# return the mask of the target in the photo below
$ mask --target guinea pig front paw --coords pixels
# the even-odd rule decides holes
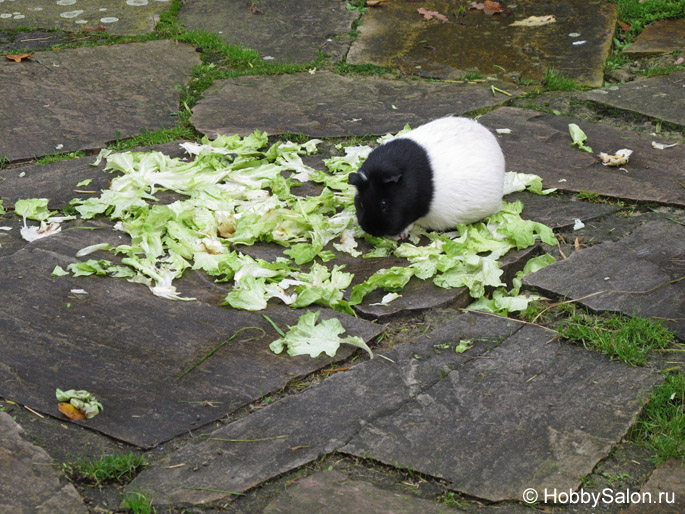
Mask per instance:
[[[411,224],[408,226],[398,234],[399,241],[400,240],[404,240],[408,238],[410,230],[412,229],[413,225],[414,224]]]

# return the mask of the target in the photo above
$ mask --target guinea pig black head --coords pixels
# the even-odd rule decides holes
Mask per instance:
[[[349,174],[349,183],[357,187],[355,202],[358,221],[362,229],[373,236],[398,235],[411,224],[428,213],[433,195],[432,171],[427,153],[422,146],[412,140],[404,138],[398,138],[381,145],[371,152],[357,173]]]

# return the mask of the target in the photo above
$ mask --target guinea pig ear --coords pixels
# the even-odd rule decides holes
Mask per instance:
[[[348,183],[355,186],[359,187],[360,186],[368,181],[368,178],[361,172],[357,173],[351,173],[348,177]]]

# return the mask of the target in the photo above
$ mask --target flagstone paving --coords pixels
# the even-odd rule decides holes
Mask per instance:
[[[340,60],[347,51],[350,41],[349,31],[353,21],[359,17],[359,12],[345,9],[345,3],[337,0],[261,0],[250,2],[226,2],[222,0],[191,0],[185,2],[179,14],[179,21],[191,30],[204,30],[216,33],[227,43],[256,50],[262,58],[276,62],[303,64],[316,60],[322,53],[335,62]]]
[[[375,9],[369,9],[359,28],[359,36],[352,45],[348,57],[348,63],[399,67],[407,73],[450,79],[462,77],[466,72],[541,80],[548,69],[553,69],[583,84],[601,86],[603,82],[603,66],[610,49],[616,18],[615,4],[604,2],[588,3],[582,0],[573,0],[562,2],[537,2],[533,0],[522,0],[509,5],[512,14],[498,13],[489,16],[482,10],[469,9],[459,14],[453,3],[446,1],[432,1],[424,5],[414,5],[418,2],[388,2]],[[539,26],[515,26],[532,16],[542,17],[553,16],[554,22]],[[427,19],[419,13],[420,9],[444,16],[444,21],[436,17]]]
[[[40,0],[3,0],[0,4],[0,28],[37,27],[75,32],[100,27],[113,35],[133,35],[151,33],[159,20],[159,15],[169,9],[170,0],[127,0],[114,3],[106,0],[57,0],[53,2],[47,2]]]
[[[273,135],[286,132],[301,133],[313,137],[330,137],[360,135],[380,135],[400,130],[406,123],[416,126],[442,116],[467,112],[503,104],[509,97],[499,93],[495,97],[489,85],[475,85],[438,82],[429,83],[417,80],[366,77],[362,80],[355,76],[334,74],[328,71],[317,72],[313,74],[305,73],[291,75],[251,76],[216,81],[205,93],[204,97],[193,109],[191,121],[200,132],[211,137],[221,134],[250,134],[256,127]],[[503,86],[512,94],[519,94],[516,86]],[[253,94],[257,88],[261,95]]]
[[[192,46],[166,41],[152,41],[112,46],[86,47],[56,52],[37,52],[31,61],[14,62],[7,60],[0,62],[0,84],[4,85],[0,100],[0,154],[10,161],[31,159],[50,154],[100,148],[106,143],[161,128],[173,128],[176,124],[180,91],[175,89],[188,81],[193,66],[200,63],[199,57]]]
[[[655,22],[646,26],[644,30],[638,37],[635,42],[625,49],[624,54],[633,57],[640,57],[646,55],[671,52],[684,49],[685,23],[685,18],[680,19],[666,20]]]
[[[0,199],[9,214],[1,215],[0,258],[0,397],[4,398],[0,422],[0,511],[96,512],[119,508],[121,489],[111,485],[98,491],[75,480],[78,491],[57,470],[66,459],[130,450],[145,454],[151,463],[125,490],[149,492],[160,512],[361,512],[394,509],[398,512],[530,512],[521,495],[525,488],[602,491],[603,487],[682,493],[679,460],[654,470],[650,449],[624,440],[654,387],[664,379],[659,368],[682,365],[676,354],[651,358],[649,367],[635,368],[557,338],[553,330],[502,317],[458,311],[472,301],[464,288],[447,290],[413,278],[399,299],[387,306],[374,305],[384,292],[371,292],[352,317],[322,308],[322,317],[338,317],[348,332],[371,342],[376,358],[343,346],[334,359],[275,355],[267,349],[277,332],[260,314],[221,307],[229,286],[190,271],[176,284],[182,295],[197,297],[196,302],[172,302],[153,296],[144,285],[100,277],[51,277],[54,266],[72,263],[79,248],[98,242],[123,242],[107,221],[66,221],[61,234],[29,244],[18,235],[22,222],[10,210],[18,198],[46,197],[52,210],[107,187],[110,175],[91,163],[106,142],[176,125],[180,94],[203,50],[169,40],[36,52],[31,61],[0,63]],[[683,71],[587,92],[547,92],[538,107],[573,113],[573,118],[508,106],[513,97],[522,106],[530,89],[510,82],[430,81],[426,77],[460,77],[468,71],[508,78],[536,78],[551,66],[586,84],[602,85],[601,71],[614,30],[614,3],[517,1],[509,15],[470,10],[460,18],[442,1],[382,3],[361,13],[336,0],[229,2],[194,0],[183,2],[178,20],[188,28],[214,32],[227,42],[252,48],[268,60],[303,64],[320,57],[316,71],[217,79],[193,108],[191,123],[201,134],[301,133],[311,137],[378,136],[449,114],[484,114],[478,120],[497,134],[510,170],[541,175],[545,187],[560,191],[548,197],[516,192],[505,199],[523,201],[523,217],[551,225],[560,239],[557,248],[541,244],[503,257],[506,282],[535,254],[551,252],[559,261],[524,279],[525,289],[541,291],[553,299],[568,297],[593,310],[661,318],[685,341],[684,228]],[[32,0],[0,1],[0,48],[14,49],[26,38],[30,49],[55,35],[55,43],[88,36],[77,30],[101,24],[110,34],[147,34],[170,2],[134,0],[117,4],[64,0],[47,7]],[[56,387],[91,389],[106,408],[92,420],[70,423],[57,411]],[[356,273],[355,284],[381,267],[403,264],[401,258],[355,259],[345,254],[332,261]],[[346,57],[348,64],[380,64],[394,69],[380,76],[335,73],[330,65]],[[266,313],[280,327],[294,324],[301,312],[270,301]],[[82,148],[88,156],[42,166],[20,161]],[[630,162],[621,168],[602,167],[596,154],[632,148]],[[567,124],[576,123],[586,132],[593,154],[572,146]],[[270,260],[282,254],[281,246],[261,244],[240,250]],[[511,22],[552,13],[557,22],[539,27],[511,27]],[[317,169],[335,151],[333,139],[304,161]],[[668,123],[670,139],[643,130],[660,120]],[[447,14],[448,23],[419,16],[419,7]],[[178,157],[184,154],[176,142],[150,147]],[[569,513],[595,512],[584,505],[565,505]],[[32,24],[36,31],[6,32],[4,28]],[[360,18],[359,37],[351,43],[352,22]],[[320,187],[308,183],[298,194],[316,194]],[[602,504],[603,511],[617,513],[623,506]],[[651,142],[680,144],[658,151]]]
[[[599,104],[637,113],[681,126],[685,124],[685,71],[680,71],[665,75],[635,81],[606,88],[589,91],[584,94],[585,98]]]

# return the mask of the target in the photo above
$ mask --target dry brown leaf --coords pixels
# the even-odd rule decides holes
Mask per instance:
[[[380,6],[383,2],[388,1],[386,0],[369,0],[366,2],[366,6],[369,7],[376,7]]]
[[[575,250],[577,251],[581,249],[581,244],[584,238],[585,237],[580,236],[578,237],[576,237],[574,243]]]
[[[73,420],[81,420],[86,418],[85,414],[70,403],[66,402],[59,402],[58,407],[59,411],[70,419]]]
[[[448,22],[448,18],[444,15],[436,11],[429,11],[424,8],[420,8],[416,10],[420,14],[427,20],[432,20],[430,19],[434,18],[438,19],[444,22]]]
[[[99,25],[94,27],[88,26],[82,29],[85,31],[92,32],[102,32],[106,31],[106,30],[105,26],[101,25]]]
[[[630,24],[620,21],[618,21],[619,26],[625,31],[627,32],[630,31],[631,27]]]
[[[26,54],[15,54],[13,55],[9,54],[5,54],[5,56],[8,60],[12,60],[17,63],[22,61],[25,60],[29,60],[32,58],[32,54],[28,53],[24,53]]]
[[[485,0],[484,5],[484,13],[488,15],[493,15],[504,10],[504,7],[498,2],[493,1],[489,0]]]

